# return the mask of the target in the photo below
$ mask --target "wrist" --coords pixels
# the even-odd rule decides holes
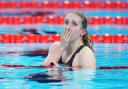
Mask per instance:
[[[60,47],[61,54],[62,53],[63,53],[65,49],[64,47]]]

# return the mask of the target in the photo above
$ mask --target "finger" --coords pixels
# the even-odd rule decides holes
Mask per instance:
[[[65,32],[66,34],[65,28],[64,30],[61,34],[61,41],[65,36]]]
[[[64,29],[60,36],[61,36],[61,40],[64,36],[65,34],[65,29]]]
[[[70,33],[70,29],[67,29],[65,35],[66,39],[68,37]]]
[[[69,33],[70,29],[66,29],[66,34]]]
[[[66,41],[69,37],[71,33],[71,30],[69,29],[64,29],[63,33],[61,35],[61,40],[65,39],[64,40]]]
[[[65,31],[66,30],[62,31],[61,36],[63,36],[65,32]]]
[[[61,41],[65,39],[64,33],[62,33],[60,38],[60,42]]]
[[[66,36],[67,36],[68,39],[71,34],[71,30],[69,30]]]
[[[70,31],[67,37],[68,42],[71,38],[72,34],[72,32],[71,31]]]
[[[61,40],[64,35],[64,33],[61,33],[61,34],[60,36]]]
[[[71,34],[72,33],[70,29],[69,30],[66,36],[68,40],[70,38]]]

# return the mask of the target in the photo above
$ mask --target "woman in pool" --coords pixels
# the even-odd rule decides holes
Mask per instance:
[[[51,64],[51,63],[55,65],[63,64],[74,68],[78,68],[91,69],[95,69],[96,67],[96,61],[93,50],[92,46],[92,42],[88,35],[87,30],[87,21],[86,17],[80,12],[79,11],[75,12],[71,12],[66,15],[64,22],[64,29],[61,35],[61,39],[60,42],[56,42],[52,44],[49,50],[48,56],[46,58],[43,64],[43,65],[47,66]]]

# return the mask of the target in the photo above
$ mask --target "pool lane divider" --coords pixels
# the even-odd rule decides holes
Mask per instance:
[[[128,69],[128,66],[101,66],[96,69]]]
[[[26,1],[22,1],[18,2],[14,0],[15,1],[10,2],[6,1],[2,2],[0,2],[0,8],[5,9],[11,8],[12,9],[18,8],[19,9],[31,9],[29,8],[34,9],[41,8],[45,8],[49,9],[47,8],[57,9],[61,8],[62,9],[70,9],[77,8],[81,9],[79,8],[84,8],[89,9],[93,8],[97,9],[95,8],[100,9],[98,8],[105,9],[126,9],[128,8],[128,4],[127,0],[125,2],[121,2],[121,0],[113,1],[115,2],[111,1],[103,1],[105,2],[93,1],[93,2],[88,0],[80,2],[78,1],[71,1],[70,3],[70,0],[65,0],[61,2],[53,1],[42,1],[40,2],[36,1],[32,2],[28,1],[30,2]]]
[[[0,66],[6,68],[49,68],[53,67],[53,65],[45,66],[41,65],[43,66],[28,66],[15,64],[1,64]]]
[[[0,43],[54,43],[52,42],[60,41],[60,35],[58,34],[0,34]],[[89,36],[93,41],[95,43],[128,43],[128,35],[122,34],[90,34]]]
[[[13,54],[17,54],[25,56],[47,56],[48,52],[48,49],[36,49],[38,50],[34,50],[24,51],[13,51],[3,52],[5,51],[2,52],[1,50],[0,55],[6,55],[4,54],[8,55]]]
[[[53,64],[52,64],[48,66],[42,66],[44,65],[36,66],[28,66],[16,64],[1,64],[0,66],[6,68],[51,68],[55,65]],[[108,69],[106,70],[113,69],[128,69],[128,66],[100,66],[96,68],[99,69]],[[70,68],[70,67],[69,66],[69,68]]]
[[[51,16],[45,16],[45,18],[41,16],[27,16],[23,17],[19,16],[10,16],[12,17],[8,16],[0,16],[0,24],[2,25],[6,25],[10,24],[12,25],[16,25],[25,24],[23,25],[28,24],[57,24],[59,25],[64,24],[64,17],[62,16],[55,16],[49,15]],[[88,23],[89,24],[99,25],[106,24],[110,24],[123,25],[127,25],[128,23],[128,16],[124,17],[125,16],[114,16],[116,17],[108,16],[101,17],[99,16],[95,16],[91,17],[87,17]],[[52,11],[51,13],[53,13]]]

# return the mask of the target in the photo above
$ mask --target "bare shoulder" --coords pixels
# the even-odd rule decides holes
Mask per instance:
[[[80,54],[83,54],[94,55],[94,52],[87,46],[85,46],[80,52]]]
[[[80,66],[82,66],[84,68],[91,69],[95,69],[96,67],[96,59],[94,53],[89,47],[86,46],[80,51],[79,56],[79,60]]]

